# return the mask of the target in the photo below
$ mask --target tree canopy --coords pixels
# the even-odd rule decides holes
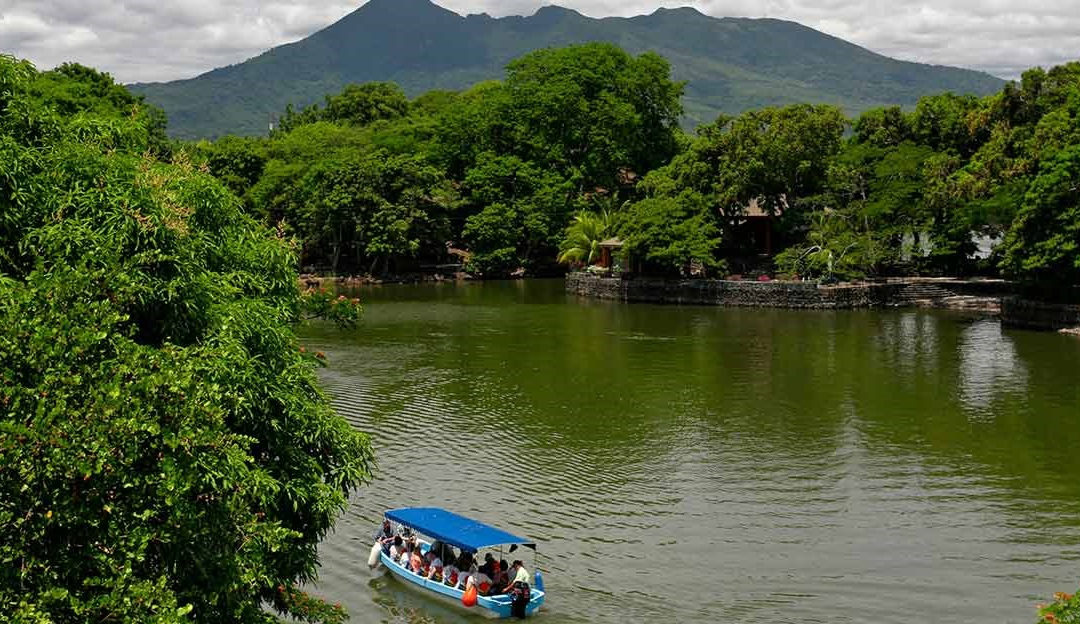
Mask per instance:
[[[629,193],[637,176],[668,161],[679,150],[682,83],[671,81],[668,62],[653,53],[633,57],[612,44],[590,44],[533,52],[509,64],[505,81],[482,83],[463,93],[435,91],[408,102],[396,86],[380,83],[347,86],[340,94],[327,96],[325,106],[286,112],[277,130],[267,139],[253,140],[228,137],[200,146],[199,154],[211,171],[244,198],[248,212],[300,239],[303,266],[332,273],[405,272],[429,265],[455,262],[449,250],[468,248],[469,270],[488,277],[504,276],[521,268],[533,271],[553,270],[562,233],[574,214],[599,194]]]
[[[212,173],[243,197],[247,212],[299,239],[304,267],[334,273],[407,272],[468,258],[466,269],[484,278],[559,271],[556,260],[593,256],[582,224],[594,224],[602,205],[609,205],[607,233],[627,239],[622,266],[664,273],[766,272],[803,278],[853,278],[878,275],[999,275],[1026,282],[1073,281],[1072,214],[1069,153],[1080,141],[1080,63],[1030,71],[995,94],[984,98],[946,93],[921,98],[909,111],[896,106],[872,109],[849,121],[836,106],[802,104],[723,115],[687,136],[678,126],[684,84],[671,80],[669,63],[654,53],[630,56],[614,45],[600,43],[537,50],[509,63],[504,80],[479,83],[465,92],[432,91],[409,102],[393,84],[350,85],[320,106],[288,114],[270,139],[243,140],[230,137],[202,145],[200,153]],[[402,178],[396,189],[384,183],[389,174]]]
[[[0,453],[4,458],[0,486],[0,610],[16,621],[263,622],[272,619],[267,607],[307,620],[340,621],[341,611],[305,597],[295,587],[316,577],[316,547],[345,505],[348,493],[368,479],[373,461],[368,438],[333,413],[315,382],[316,358],[301,351],[291,327],[302,311],[294,251],[287,241],[243,212],[241,202],[219,181],[196,168],[182,149],[163,162],[153,151],[157,122],[127,108],[138,104],[103,75],[69,66],[43,75],[24,62],[0,56]]]

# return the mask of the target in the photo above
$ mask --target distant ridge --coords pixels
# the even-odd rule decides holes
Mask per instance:
[[[685,103],[689,125],[713,120],[719,112],[734,113],[753,108],[801,102],[840,104],[850,115],[878,105],[913,105],[920,96],[945,91],[983,95],[998,90],[1004,81],[987,74],[970,70],[897,61],[793,22],[773,19],[711,18],[692,8],[659,9],[647,16],[593,19],[569,9],[548,5],[530,16],[493,18],[485,14],[462,16],[424,0],[372,0],[346,17],[301,41],[274,48],[243,63],[216,69],[195,78],[165,83],[136,84],[130,87],[167,111],[172,135],[183,138],[212,138],[226,133],[265,134],[269,115],[282,112],[287,104],[306,106],[352,82],[387,80],[397,82],[413,97],[431,89],[461,89],[483,80],[502,77],[505,63],[534,49],[593,41],[610,41],[635,54],[651,50],[668,58],[676,78],[688,81]]]

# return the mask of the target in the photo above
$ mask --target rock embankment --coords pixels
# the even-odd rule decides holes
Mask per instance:
[[[607,277],[578,272],[567,276],[566,286],[568,292],[582,296],[630,302],[639,302],[803,309],[844,309],[894,307],[928,307],[963,310],[992,314],[1000,313],[1002,298],[1012,293],[1012,284],[1001,280],[966,280],[947,278],[914,278],[828,285],[821,285],[811,282],[788,282],[780,281],[758,282],[700,279],[631,278]]]
[[[1003,323],[1009,326],[1027,329],[1050,330],[1080,336],[1080,305],[1059,304],[1035,301],[1018,297],[1007,297],[1003,299],[1001,315]]]

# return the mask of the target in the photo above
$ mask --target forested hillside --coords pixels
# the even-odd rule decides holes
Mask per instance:
[[[974,71],[897,61],[792,22],[768,19],[713,18],[691,9],[661,9],[646,17],[594,19],[551,5],[528,17],[492,18],[486,15],[459,16],[426,0],[371,0],[352,14],[301,41],[275,48],[243,63],[217,69],[196,78],[161,84],[132,85],[132,89],[168,112],[171,135],[183,138],[213,138],[224,134],[265,135],[270,120],[289,104],[299,107],[322,101],[323,95],[340,91],[346,84],[373,81],[395,81],[411,98],[433,89],[461,90],[484,80],[500,78],[508,61],[538,49],[597,41],[612,42],[634,55],[651,50],[670,60],[674,79],[687,82],[684,126],[712,122],[720,112],[731,114],[757,108],[803,102],[839,105],[848,115],[885,105],[913,106],[920,96],[946,91],[984,95],[1000,88],[1002,80]]]

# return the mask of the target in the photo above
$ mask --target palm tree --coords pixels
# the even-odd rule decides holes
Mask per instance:
[[[609,212],[605,210],[599,213],[594,213],[583,210],[576,216],[566,230],[566,235],[560,245],[559,262],[590,265],[600,256],[600,243],[608,237],[613,229],[613,221]]]

